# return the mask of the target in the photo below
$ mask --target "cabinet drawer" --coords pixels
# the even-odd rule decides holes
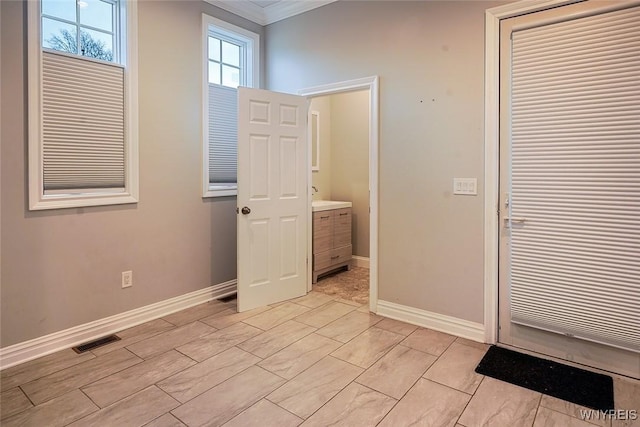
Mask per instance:
[[[332,265],[342,263],[350,260],[352,256],[352,245],[346,246],[330,250],[331,254],[330,260]]]
[[[352,255],[352,249],[351,244],[347,246],[343,247],[326,251],[320,253],[314,254],[313,259],[313,270],[316,271],[324,269],[332,266],[333,265],[338,264],[349,261]]]
[[[344,246],[351,245],[352,214],[350,208],[336,209],[334,213],[333,247],[337,248]]]
[[[331,250],[313,254],[313,270],[316,271],[324,269],[331,266]]]

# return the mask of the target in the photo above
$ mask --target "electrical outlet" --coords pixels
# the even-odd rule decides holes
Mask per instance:
[[[132,286],[133,284],[133,275],[132,271],[126,271],[122,272],[122,288],[127,288]]]

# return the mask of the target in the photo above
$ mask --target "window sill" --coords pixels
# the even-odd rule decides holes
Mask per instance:
[[[30,211],[55,209],[74,208],[98,206],[103,206],[121,204],[130,204],[138,202],[138,198],[128,193],[113,194],[94,194],[71,195],[67,194],[53,195],[45,195],[36,200],[32,200],[29,207]]]
[[[233,185],[225,186],[219,185],[221,186],[209,186],[204,192],[202,197],[205,198],[218,197],[222,197],[237,196],[237,185]]]

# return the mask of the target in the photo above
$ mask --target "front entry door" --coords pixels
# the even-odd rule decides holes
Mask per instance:
[[[634,377],[640,378],[640,167],[640,83],[640,58],[637,53],[640,46],[640,6],[623,6],[613,11],[609,2],[586,2],[504,20],[501,24],[500,188],[499,342],[506,345]]]
[[[309,208],[307,175],[307,99],[303,97],[249,88],[239,88],[238,97],[239,112],[238,119],[238,263],[238,312],[305,295],[307,290],[307,229]]]

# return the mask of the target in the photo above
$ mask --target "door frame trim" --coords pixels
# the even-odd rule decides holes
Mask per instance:
[[[584,0],[525,0],[485,10],[485,82],[484,86],[485,98],[485,125],[484,140],[485,154],[484,161],[485,165],[484,176],[485,185],[484,216],[484,314],[485,342],[492,344],[498,343],[498,274],[499,222],[497,212],[499,208],[499,89],[500,85],[499,64],[500,21],[516,16],[580,2]]]
[[[370,210],[370,279],[369,308],[371,312],[377,312],[378,290],[378,215],[379,161],[378,157],[379,149],[379,76],[371,76],[363,78],[305,88],[298,91],[299,95],[310,98],[354,91],[369,90],[369,188],[370,194],[369,198]],[[309,237],[307,252],[311,257],[312,251],[312,241]],[[310,236],[312,228],[311,221],[309,221],[308,230]],[[311,169],[309,164],[309,184],[311,184]],[[310,268],[309,269],[309,284],[311,283]],[[308,198],[311,200],[311,193]],[[310,200],[309,209],[311,205]]]

